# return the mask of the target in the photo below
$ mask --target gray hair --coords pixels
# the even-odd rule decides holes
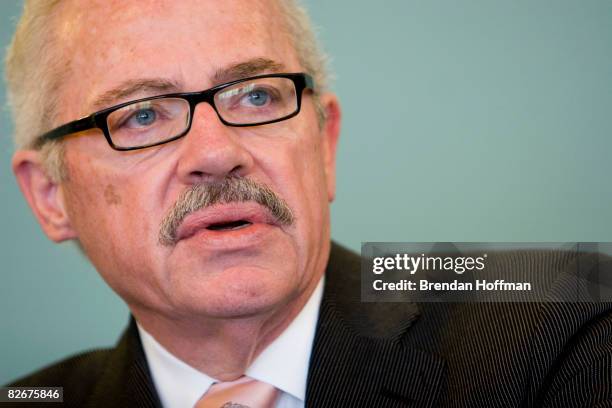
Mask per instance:
[[[24,0],[23,13],[17,25],[16,31],[6,54],[6,79],[8,86],[8,99],[14,122],[14,141],[17,149],[32,149],[37,136],[57,125],[58,90],[64,81],[67,74],[59,48],[58,40],[50,22],[61,0]],[[329,84],[328,59],[319,44],[310,19],[304,7],[299,4],[298,0],[277,0],[281,12],[285,18],[287,32],[296,50],[299,62],[305,71],[313,75],[318,93],[327,90]],[[63,143],[58,141],[44,144],[41,150],[44,166],[52,178],[58,182],[68,177],[63,164]],[[316,106],[321,124],[324,119],[324,112],[318,102]]]

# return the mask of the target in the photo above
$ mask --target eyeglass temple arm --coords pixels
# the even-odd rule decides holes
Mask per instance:
[[[35,143],[35,147],[40,147],[44,142],[60,138],[66,135],[83,131],[91,129],[97,127],[97,125],[93,115],[85,117],[63,125],[48,132],[40,136]]]
[[[305,88],[308,88],[314,91],[315,91],[315,87],[314,80],[311,75],[307,74],[304,75],[305,83]]]

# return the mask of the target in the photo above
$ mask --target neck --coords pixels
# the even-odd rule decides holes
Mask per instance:
[[[238,318],[214,318],[201,316],[185,318],[163,316],[135,306],[130,307],[139,324],[167,350],[185,363],[213,378],[223,381],[231,381],[241,376],[263,350],[283,332],[296,317],[312,295],[322,275],[320,273],[298,296],[266,313]]]

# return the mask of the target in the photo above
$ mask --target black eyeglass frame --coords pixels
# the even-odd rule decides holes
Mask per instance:
[[[185,136],[191,129],[195,108],[200,102],[206,102],[212,106],[221,122],[225,125],[233,127],[245,127],[265,125],[286,120],[298,115],[301,109],[303,92],[306,88],[314,91],[314,79],[307,73],[276,73],[255,76],[236,80],[218,85],[203,91],[182,93],[175,93],[153,96],[126,102],[98,111],[80,119],[62,125],[45,133],[38,137],[35,143],[35,147],[41,147],[45,142],[58,139],[71,134],[96,128],[101,129],[109,145],[115,150],[124,151],[136,150],[156,146],[170,142]],[[135,147],[126,147],[116,146],[113,142],[108,127],[107,118],[112,112],[129,105],[163,98],[174,98],[186,100],[190,108],[189,121],[184,131],[178,135],[162,141]],[[280,118],[262,122],[243,124],[238,124],[226,121],[219,112],[213,99],[216,93],[226,88],[242,82],[270,77],[286,78],[292,80],[296,91],[297,105],[295,111]]]

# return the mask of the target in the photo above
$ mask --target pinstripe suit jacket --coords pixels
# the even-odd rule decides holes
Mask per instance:
[[[306,405],[312,407],[612,407],[612,304],[460,304],[360,303],[360,261],[358,256],[334,244],[326,272],[326,282],[308,375]],[[73,357],[16,382],[12,386],[63,386],[66,406],[83,407],[159,407],[160,403],[153,385],[135,325],[132,321],[117,345],[112,349],[89,352]],[[532,259],[530,265],[538,267]]]

